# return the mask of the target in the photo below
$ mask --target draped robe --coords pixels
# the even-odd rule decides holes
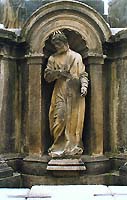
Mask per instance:
[[[74,51],[69,49],[62,54],[55,54],[49,57],[47,67],[44,73],[44,78],[49,82],[56,80],[52,96],[49,114],[50,131],[53,138],[53,143],[49,150],[49,154],[53,157],[57,157],[65,155],[69,155],[69,156],[82,154],[83,150],[82,139],[82,134],[84,121],[85,105],[85,97],[81,97],[81,89],[82,81],[85,77],[85,67],[82,61],[81,55]],[[61,71],[67,71],[70,75],[70,77],[59,77],[54,73],[58,70]]]

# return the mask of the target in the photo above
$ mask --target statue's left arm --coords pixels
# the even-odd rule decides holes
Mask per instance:
[[[81,88],[81,96],[85,96],[87,94],[88,82],[88,73],[87,72],[83,72],[85,73],[80,74],[80,78]]]
[[[88,74],[85,70],[85,65],[83,64],[82,57],[80,57],[79,62],[80,72],[79,76],[81,87],[81,96],[85,96],[87,94],[88,82],[89,81],[88,78]]]

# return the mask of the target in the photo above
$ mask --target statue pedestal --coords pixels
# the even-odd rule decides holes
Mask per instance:
[[[82,160],[80,159],[51,159],[48,163],[47,167],[47,171],[53,175],[55,176],[59,176],[63,177],[68,176],[78,176],[84,174],[84,173],[86,170],[86,168]]]

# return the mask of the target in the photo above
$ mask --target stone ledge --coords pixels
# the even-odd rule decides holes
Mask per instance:
[[[48,165],[47,170],[52,171],[70,171],[68,172],[73,171],[82,171],[86,170],[86,167],[84,166],[49,166]]]
[[[84,171],[85,173],[86,168],[84,164],[81,159],[51,159],[48,163],[47,168],[46,168],[49,173],[54,176],[61,177],[65,176],[66,177],[75,176],[79,176],[83,174]]]
[[[22,176],[18,173],[14,173],[13,176],[4,178],[0,178],[0,188],[18,188],[22,186],[21,177]]]
[[[47,162],[51,159],[50,158],[48,155],[44,155],[40,157],[41,156],[35,156],[31,155],[26,157],[22,160],[24,161],[31,162],[38,162],[49,163]]]
[[[107,158],[104,156],[87,156],[83,155],[81,158],[84,163],[86,167],[86,174],[90,174],[94,175],[108,173],[111,169],[111,164],[109,158]]]
[[[4,29],[0,29],[0,39],[4,40],[2,39],[12,41],[14,42],[17,42],[17,37],[15,33],[11,31]]]
[[[98,157],[84,156],[85,155],[81,156],[81,158],[82,162],[77,161],[79,162],[73,161],[73,162],[71,161],[76,159],[65,159],[61,160],[53,159],[51,163],[50,159],[51,159],[50,157],[45,155],[46,156],[38,157],[33,157],[29,156],[23,159],[22,164],[22,168],[21,170],[23,174],[37,175],[38,176],[44,175],[48,173],[48,171],[54,170],[56,166],[57,168],[60,172],[60,165],[61,167],[61,171],[67,171],[67,167],[70,167],[70,169],[68,168],[69,173],[75,165],[76,168],[72,171],[76,171],[78,170],[77,167],[80,167],[81,171],[83,171],[84,170],[84,165],[86,168],[85,173],[88,174],[101,174],[108,173],[111,169],[111,163],[109,159],[103,156]],[[48,170],[46,168],[48,163]],[[64,168],[64,169],[62,168],[63,166]],[[82,170],[81,167],[82,167],[83,167]],[[52,170],[51,168],[52,166]]]
[[[80,176],[75,176],[65,177],[67,176],[59,177],[51,176],[47,175],[41,176],[32,175],[22,174],[22,177],[23,187],[29,187],[29,188],[33,185],[42,185],[40,184],[47,185],[79,185],[77,184],[86,185],[91,184],[100,185],[98,184],[107,185],[119,185],[119,183],[124,184],[122,183],[123,179],[121,180],[119,176],[119,175],[113,173],[106,173],[108,174],[94,175],[89,175],[85,174]],[[127,180],[126,180],[125,184],[127,184]]]
[[[13,171],[11,167],[6,166],[1,168],[1,165],[0,168],[0,178],[11,177],[13,175]]]
[[[52,159],[48,162],[48,166],[83,166],[84,164],[81,159]]]
[[[18,153],[11,153],[9,154],[1,154],[2,159],[6,162],[9,167],[10,167],[15,171],[21,172],[20,171],[22,165],[22,161],[24,157],[25,156]]]

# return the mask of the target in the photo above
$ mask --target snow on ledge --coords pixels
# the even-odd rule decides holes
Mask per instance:
[[[114,35],[119,32],[123,30],[127,30],[127,28],[111,28],[112,35]]]

